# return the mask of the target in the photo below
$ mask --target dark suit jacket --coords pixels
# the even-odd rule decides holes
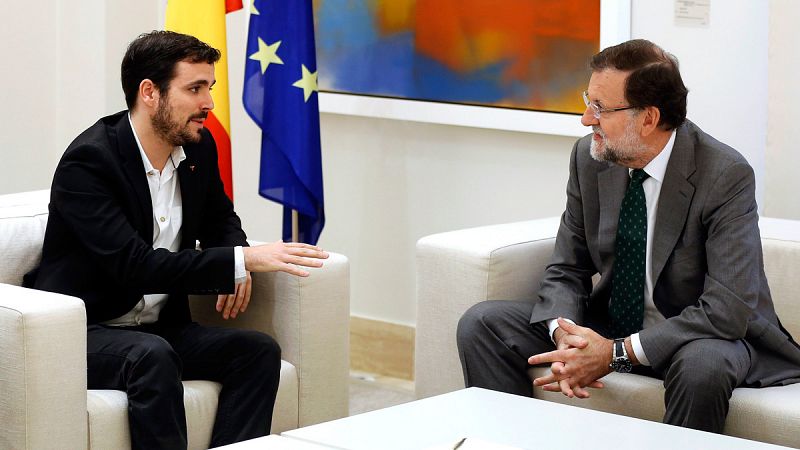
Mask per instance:
[[[185,322],[190,320],[186,294],[230,293],[234,291],[234,260],[232,246],[247,245],[240,221],[224,191],[218,170],[216,147],[209,132],[203,129],[200,143],[183,146],[187,158],[178,167],[183,213],[180,250],[174,253],[164,249],[153,249],[153,211],[144,167],[127,115],[127,110],[102,119],[78,136],[68,147],[58,165],[53,180],[41,265],[25,276],[24,286],[75,296],[85,300],[88,324],[109,320],[128,313],[144,294],[169,293],[169,299],[160,313],[160,321]],[[204,251],[195,250],[198,239]]]
[[[800,376],[800,348],[782,326],[775,312],[763,267],[753,170],[738,152],[708,135],[688,121],[679,127],[660,193],[653,240],[652,263],[655,305],[667,320],[639,332],[643,349],[654,368],[664,370],[677,350],[690,341],[707,338],[744,341],[751,353],[752,367],[745,382],[755,386],[797,381]],[[620,207],[629,181],[628,169],[614,164],[592,160],[589,151],[591,135],[577,141],[572,152],[566,206],[557,236],[554,254],[544,276],[539,294],[540,300],[534,307],[530,322],[535,323],[561,316],[601,329],[607,325],[616,232]],[[599,281],[593,288],[591,277],[599,273]]]

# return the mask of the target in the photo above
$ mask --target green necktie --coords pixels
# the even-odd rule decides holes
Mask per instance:
[[[649,175],[643,169],[633,169],[630,182],[621,206],[615,246],[615,260],[613,266],[612,291],[609,309],[610,321],[610,335],[614,338],[626,337],[641,330],[643,321],[646,262],[647,228],[647,205],[642,183]]]

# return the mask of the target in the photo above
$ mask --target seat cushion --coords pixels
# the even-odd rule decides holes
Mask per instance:
[[[123,450],[130,449],[130,434],[127,413],[128,404],[125,392],[114,390],[89,390],[87,398],[89,433],[89,449],[94,450]],[[209,447],[221,386],[218,382],[194,380],[184,382],[184,403],[186,411],[189,449],[205,449]],[[276,433],[298,427],[298,385],[296,367],[285,361],[281,363],[281,377],[272,424],[272,432]]]
[[[725,434],[760,441],[797,448],[800,448],[800,433],[797,428],[800,423],[800,384],[762,388],[735,388],[731,401],[729,414],[726,421]]]
[[[93,450],[98,449],[130,449],[130,435],[127,410],[128,406],[127,397],[124,392],[116,390],[88,390],[87,403],[89,430],[89,448]],[[184,402],[187,418],[189,445],[189,449],[208,449],[217,406],[218,396],[222,386],[218,383],[207,381],[184,381]]]
[[[736,388],[732,396],[724,434],[764,442],[793,447],[800,448],[800,435],[797,431],[797,425],[800,421],[800,384],[762,388]],[[534,389],[534,397],[560,403],[655,421],[661,421],[665,411],[663,382],[658,379],[639,375],[612,373],[603,378],[605,388],[591,390],[591,399],[570,399],[562,394],[546,392],[539,388]],[[533,377],[544,376],[547,368],[533,368],[528,373]]]
[[[560,393],[545,392],[540,388],[534,388],[534,397],[555,402],[654,421],[661,421],[665,411],[663,382],[659,379],[633,374],[624,375],[612,373],[602,379],[605,385],[604,389],[591,389],[591,398],[587,399],[569,398]],[[544,376],[548,369],[536,367],[528,371],[532,378]]]

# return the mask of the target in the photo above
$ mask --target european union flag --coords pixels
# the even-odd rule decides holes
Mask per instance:
[[[317,85],[317,75],[312,4],[311,0],[274,1],[266,0],[254,0],[251,6],[243,96],[244,108],[262,131],[259,191],[261,196],[284,205],[283,240],[291,240],[291,209],[297,210],[299,217],[299,241],[316,245],[325,222],[323,202],[323,192]]]

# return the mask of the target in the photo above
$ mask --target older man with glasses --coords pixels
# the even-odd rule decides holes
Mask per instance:
[[[782,326],[776,314],[763,268],[753,170],[737,151],[711,137],[686,118],[686,94],[676,58],[648,40],[635,40],[605,49],[590,60],[592,74],[583,97],[586,108],[581,120],[593,133],[575,142],[571,157],[566,206],[556,240],[555,249],[540,287],[538,301],[491,301],[474,305],[460,320],[457,339],[466,385],[530,396],[534,387],[562,393],[570,397],[589,398],[591,388],[603,388],[602,377],[611,372],[633,372],[662,379],[666,388],[664,423],[720,433],[723,429],[734,387],[760,387],[800,382],[800,347]],[[530,381],[526,369],[545,363],[551,368],[548,375]]]

